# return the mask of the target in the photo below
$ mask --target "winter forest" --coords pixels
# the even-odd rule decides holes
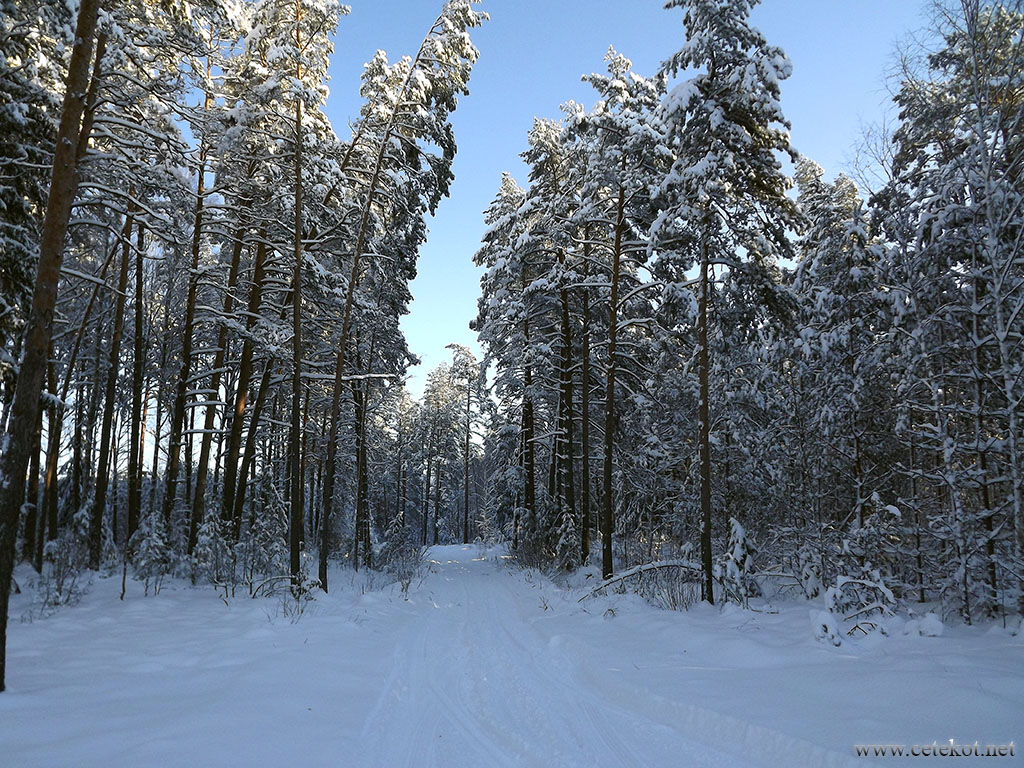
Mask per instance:
[[[663,14],[680,41],[656,71],[639,72],[613,47],[586,76],[591,101],[555,103],[521,140],[527,176],[501,175],[491,200],[479,200],[486,234],[463,265],[482,270],[474,331],[479,352],[455,342],[415,398],[405,384],[418,358],[401,329],[431,217],[451,191],[458,136],[451,120],[470,92],[477,31],[493,22],[479,0],[442,0],[418,50],[377,54],[363,66],[359,110],[346,127],[327,118],[328,68],[349,7],[327,0],[0,0],[0,692],[0,763],[16,765],[285,765],[291,714],[266,715],[254,701],[287,690],[305,717],[304,679],[333,680],[334,733],[295,723],[315,762],[343,765],[867,765],[879,745],[997,749],[1010,765],[1024,707],[1024,22],[1022,0],[934,0],[915,44],[894,54],[893,122],[864,133],[856,167],[833,178],[791,145],[784,90],[795,63],[749,20],[758,0],[668,0]],[[217,737],[215,723],[184,727],[158,698],[193,695],[198,712],[267,733]],[[164,723],[160,739],[121,744],[135,706]],[[94,733],[48,737],[53,718]],[[220,672],[220,659],[265,672]]]

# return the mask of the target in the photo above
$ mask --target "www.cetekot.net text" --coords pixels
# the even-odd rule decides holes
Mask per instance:
[[[992,744],[982,745],[978,742],[961,744],[950,738],[947,742],[940,743],[935,741],[930,744],[917,745],[893,744],[863,744],[853,745],[856,756],[889,757],[964,757],[968,756],[989,757],[1015,757],[1015,745],[1013,741],[998,745]]]

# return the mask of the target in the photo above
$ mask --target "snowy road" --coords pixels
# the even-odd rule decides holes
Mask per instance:
[[[617,672],[591,667],[585,677],[579,671],[588,661],[568,652],[559,635],[549,636],[532,623],[545,613],[543,589],[525,573],[497,566],[495,560],[475,557],[476,548],[445,547],[432,550],[432,572],[420,589],[431,598],[404,632],[396,632],[389,673],[364,725],[361,741],[364,745],[360,765],[390,766],[508,765],[513,766],[745,766],[751,763],[698,742],[669,723],[656,722],[637,703],[642,691],[629,698],[600,694],[585,678]]]
[[[949,628],[941,639],[894,631],[889,637],[845,642],[841,649],[814,641],[806,604],[783,604],[777,613],[697,606],[684,613],[654,610],[632,595],[615,595],[578,602],[579,592],[562,590],[541,575],[509,565],[497,554],[456,546],[430,549],[428,571],[405,600],[397,586],[365,585],[367,575],[335,570],[331,595],[321,595],[296,623],[283,616],[280,602],[237,597],[226,605],[211,588],[172,583],[157,597],[143,597],[141,584],[130,582],[126,601],[119,601],[120,578],[97,578],[81,604],[33,621],[29,594],[14,596],[9,639],[8,691],[0,696],[0,764],[1,768],[151,766],[325,766],[383,768],[454,766],[715,768],[748,766],[806,768],[893,764],[854,756],[853,745],[867,743],[1020,742],[1024,694],[1024,638],[1001,627]],[[1020,765],[1017,759],[957,759],[959,765]]]

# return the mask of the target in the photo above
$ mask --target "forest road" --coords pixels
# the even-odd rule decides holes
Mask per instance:
[[[384,680],[366,718],[359,740],[361,751],[356,764],[368,766],[519,766],[524,767],[667,766],[744,768],[755,763],[694,739],[670,713],[654,707],[642,685],[623,686],[614,682],[618,667],[603,668],[597,657],[609,658],[606,647],[600,655],[591,653],[601,641],[600,620],[580,610],[551,621],[550,600],[561,599],[553,585],[492,555],[486,558],[478,546],[433,547],[427,554],[429,572],[416,590],[417,604],[391,635],[396,641]]]

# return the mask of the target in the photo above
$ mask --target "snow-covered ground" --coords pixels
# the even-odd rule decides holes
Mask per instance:
[[[581,593],[562,589],[536,573],[509,566],[498,554],[456,545],[429,550],[430,569],[405,600],[397,586],[369,591],[339,570],[330,596],[320,595],[297,622],[282,615],[279,600],[239,597],[225,604],[212,589],[169,584],[158,597],[143,597],[141,585],[130,582],[125,602],[118,601],[120,578],[96,579],[84,601],[49,618],[18,623],[31,606],[29,592],[13,597],[8,656],[8,692],[0,695],[0,765],[5,766],[446,766],[861,766],[901,762],[900,758],[856,757],[854,744],[878,745],[1015,744],[1016,758],[955,758],[956,765],[1018,765],[1024,733],[1024,638],[1000,627],[947,627],[939,638],[899,633],[835,647],[815,640],[808,604],[783,604],[775,614],[698,606],[682,613],[654,610],[632,595],[578,599]]]

